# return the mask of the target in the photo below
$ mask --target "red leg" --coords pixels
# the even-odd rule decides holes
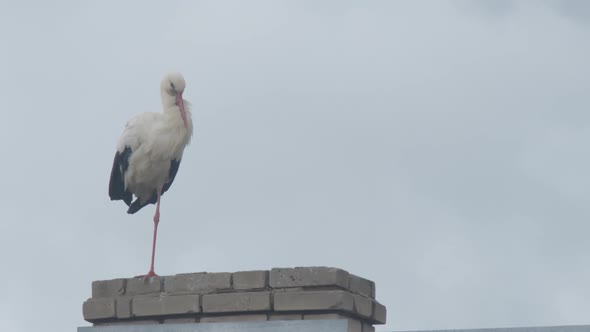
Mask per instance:
[[[156,210],[153,219],[154,223],[153,242],[152,249],[151,263],[149,272],[144,276],[144,280],[150,277],[155,277],[159,276],[154,272],[154,264],[156,245],[157,231],[160,215],[160,201],[161,195],[159,190],[157,193],[157,201]]]

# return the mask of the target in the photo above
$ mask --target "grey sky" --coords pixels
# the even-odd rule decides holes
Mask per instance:
[[[123,203],[108,201],[107,186],[115,145],[127,119],[142,111],[160,111],[159,81],[168,70],[182,70],[187,81],[186,98],[192,102],[196,136],[187,149],[174,186],[163,198],[156,270],[161,274],[319,265],[340,267],[377,281],[377,298],[388,307],[388,324],[379,330],[428,329],[573,324],[589,323],[590,289],[589,193],[590,87],[590,5],[582,1],[166,1],[156,5],[138,1],[2,2],[0,8],[2,119],[0,123],[0,146],[4,159],[0,243],[3,277],[0,304],[0,331],[67,331],[83,324],[80,305],[90,294],[90,281],[145,274],[149,264],[153,206],[129,217]]]

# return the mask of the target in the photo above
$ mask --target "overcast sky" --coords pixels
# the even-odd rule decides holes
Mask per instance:
[[[71,331],[84,324],[81,310],[93,280],[129,277],[148,272],[154,205],[127,216],[125,203],[109,201],[107,187],[116,143],[127,119],[140,112],[160,110],[159,81],[168,70],[180,70],[188,81],[185,96],[193,105],[195,136],[185,153],[176,181],[163,198],[156,271],[162,275],[198,271],[221,272],[279,267],[324,265],[342,268],[377,282],[377,299],[388,307],[388,323],[378,331],[544,325],[587,324],[590,305],[589,177],[590,107],[590,1],[349,1],[161,1],[156,5],[143,1],[71,1],[5,1],[0,4],[0,66],[2,178],[0,236],[1,272],[0,331]]]

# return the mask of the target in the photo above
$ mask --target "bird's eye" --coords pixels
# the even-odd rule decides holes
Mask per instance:
[[[171,81],[170,84],[170,85],[173,91],[175,91],[176,90],[174,85]]]

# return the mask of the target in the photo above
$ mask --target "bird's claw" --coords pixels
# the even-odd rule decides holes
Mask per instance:
[[[154,277],[159,278],[159,274],[158,276],[152,269],[151,271],[149,271],[146,275],[142,276],[139,277],[143,277],[143,280],[146,281],[150,278]]]

